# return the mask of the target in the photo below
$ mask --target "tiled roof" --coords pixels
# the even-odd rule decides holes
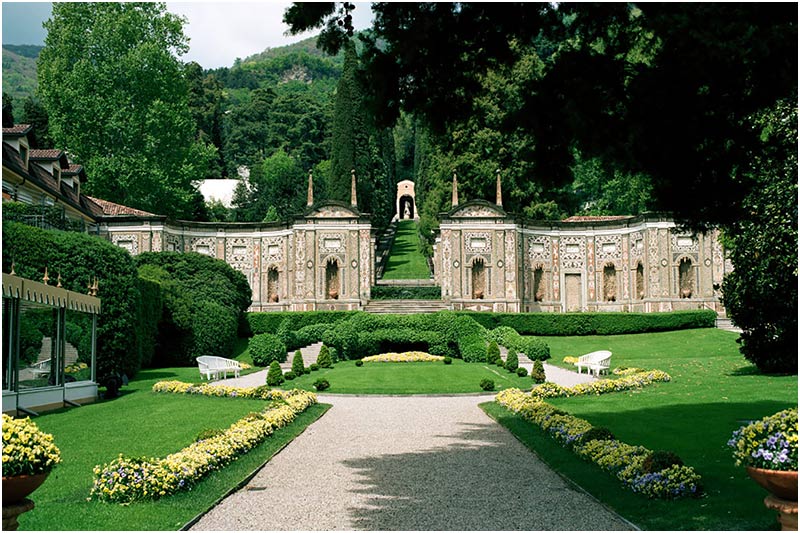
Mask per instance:
[[[118,216],[122,215],[139,216],[156,216],[158,215],[141,210],[93,197],[86,197],[88,198],[102,208],[104,216]]]
[[[3,136],[9,135],[12,136],[20,136],[25,135],[32,130],[32,125],[26,124],[17,124],[9,128],[3,127],[2,132]]]
[[[71,163],[67,169],[64,169],[62,173],[65,174],[73,175],[81,173],[83,169],[82,165],[74,164]]]
[[[594,222],[624,220],[634,218],[632,215],[618,215],[616,216],[572,216],[565,219],[561,222],[575,223]]]
[[[56,160],[60,158],[64,153],[62,150],[56,149],[33,149],[29,151],[29,159],[34,160]]]

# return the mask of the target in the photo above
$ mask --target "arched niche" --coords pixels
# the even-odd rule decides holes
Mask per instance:
[[[487,286],[486,279],[487,278],[486,271],[486,267],[483,258],[477,258],[473,261],[471,279],[472,285],[472,299],[484,299],[486,295],[486,290]]]
[[[341,293],[341,282],[340,269],[338,260],[334,258],[331,258],[327,260],[325,267],[325,299],[338,299]]]
[[[617,299],[617,280],[616,269],[613,263],[607,263],[603,269],[603,299],[607,302],[615,302]]]
[[[678,282],[679,298],[691,298],[694,290],[695,282],[695,270],[691,259],[687,257],[682,257],[678,266]]]

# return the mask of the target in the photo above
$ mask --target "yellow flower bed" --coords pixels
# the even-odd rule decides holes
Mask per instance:
[[[579,359],[578,357],[571,356],[567,356],[562,359],[563,363],[572,364],[577,363]]]
[[[236,422],[221,434],[195,442],[183,449],[164,458],[129,458],[121,455],[110,463],[94,467],[94,481],[90,495],[102,501],[125,503],[145,499],[156,499],[189,488],[206,475],[229,464],[261,443],[275,431],[291,423],[298,414],[317,402],[316,394],[295,389],[287,392],[273,391],[274,400],[282,402],[277,406],[272,406],[259,413],[253,413]],[[169,384],[170,392],[181,392],[178,382],[161,382]],[[246,397],[244,392],[234,396]]]
[[[669,499],[686,496],[696,496],[700,491],[700,477],[691,467],[674,465],[657,472],[645,472],[643,468],[645,460],[652,452],[643,446],[634,446],[612,439],[582,441],[583,435],[593,427],[589,422],[564,412],[534,396],[525,393],[518,389],[506,389],[496,395],[495,400],[501,405],[541,428],[565,447],[572,448],[575,453],[612,473],[631,490],[651,498]]]
[[[3,413],[2,418],[2,476],[33,475],[49,472],[61,461],[59,449],[55,446],[52,435],[41,431],[36,424],[27,417],[23,419],[16,419]]]
[[[188,383],[176,380],[170,381],[162,381],[155,383],[151,391],[159,393],[194,394],[221,397],[236,397],[250,399],[275,400],[285,399],[294,392],[274,390],[266,386],[252,387],[237,387],[218,384],[214,385],[207,383],[196,384]]]
[[[440,362],[444,360],[444,356],[437,356],[418,351],[409,351],[411,352],[397,353],[392,352],[365,357],[361,361],[368,362]]]
[[[65,373],[76,373],[80,371],[88,368],[88,365],[85,363],[75,363],[77,364],[66,366],[65,369]]]
[[[592,394],[602,394],[640,388],[655,382],[668,382],[672,379],[668,373],[659,370],[643,371],[639,369],[634,369],[635,373],[629,373],[618,379],[604,379],[575,385],[571,387],[564,387],[554,383],[548,382],[533,388],[531,395],[541,399],[559,397],[568,397]]]

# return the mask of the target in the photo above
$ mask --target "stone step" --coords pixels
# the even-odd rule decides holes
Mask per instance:
[[[725,330],[730,331],[741,333],[742,331],[741,329],[735,326],[730,318],[720,318],[722,317],[716,319],[716,328]]]
[[[365,311],[373,313],[411,314],[418,313],[431,313],[449,309],[448,304],[439,300],[371,300],[364,308]]]

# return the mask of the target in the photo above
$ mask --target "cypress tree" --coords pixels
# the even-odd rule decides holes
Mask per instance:
[[[302,376],[306,372],[302,355],[301,351],[298,349],[295,353],[292,362],[292,370],[296,376]]]

